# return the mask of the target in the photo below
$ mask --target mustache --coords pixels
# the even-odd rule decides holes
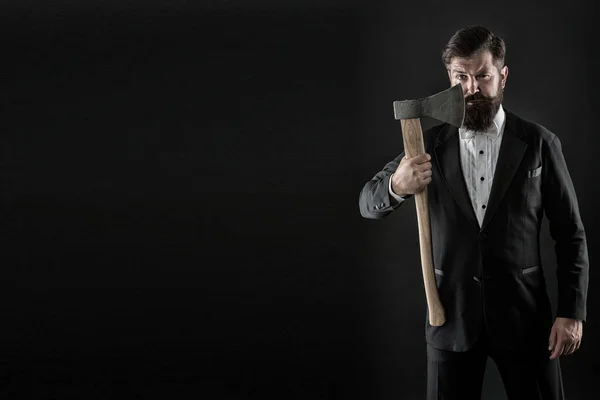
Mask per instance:
[[[480,92],[478,92],[473,94],[466,97],[465,99],[465,103],[470,102],[491,102],[492,98],[485,95]]]

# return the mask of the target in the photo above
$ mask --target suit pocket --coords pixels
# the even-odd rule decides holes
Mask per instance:
[[[538,167],[527,171],[527,179],[537,177],[541,174],[542,170],[542,166],[540,166]]]
[[[442,270],[435,268],[434,271],[434,275],[436,283],[436,285],[438,288],[439,289],[442,283],[444,273]]]
[[[522,270],[522,274],[525,275],[538,271],[541,267],[539,266],[531,266],[533,267],[529,267]]]
[[[521,270],[522,276],[521,278],[524,290],[523,295],[525,297],[529,297],[532,304],[537,302],[544,298],[545,288],[545,279],[544,275],[543,270],[540,265],[528,267]]]
[[[526,208],[530,210],[536,210],[542,207],[542,181],[541,177],[542,171],[542,166],[540,165],[539,167],[527,170],[525,176],[523,190],[524,188],[526,199]]]

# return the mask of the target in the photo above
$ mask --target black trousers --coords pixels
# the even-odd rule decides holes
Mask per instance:
[[[427,345],[427,400],[480,400],[482,390],[485,368],[488,357],[494,361],[498,369],[507,395],[509,400],[564,400],[564,394],[559,359],[550,360],[546,342],[535,348],[528,348],[524,350],[508,350],[499,345],[492,344],[483,330],[482,334],[475,346],[467,352],[455,352],[440,350]]]

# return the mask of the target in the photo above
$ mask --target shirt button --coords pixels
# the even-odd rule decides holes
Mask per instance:
[[[480,149],[479,154],[484,154],[484,152],[485,151],[481,150]]]
[[[482,177],[480,179],[481,181],[485,181],[483,180],[486,178]]]
[[[486,205],[482,205],[482,209],[486,209]]]

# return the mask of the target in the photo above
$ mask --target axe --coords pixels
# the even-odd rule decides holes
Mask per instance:
[[[464,117],[465,105],[462,86],[460,83],[450,88],[428,97],[414,100],[394,101],[395,120],[400,120],[406,157],[412,158],[425,152],[420,118],[425,116],[449,123],[457,127],[461,127]],[[435,280],[431,244],[431,233],[428,204],[427,187],[422,191],[415,194],[419,236],[422,271],[429,314],[429,321],[431,326],[442,326],[445,322],[445,312],[440,300]]]

